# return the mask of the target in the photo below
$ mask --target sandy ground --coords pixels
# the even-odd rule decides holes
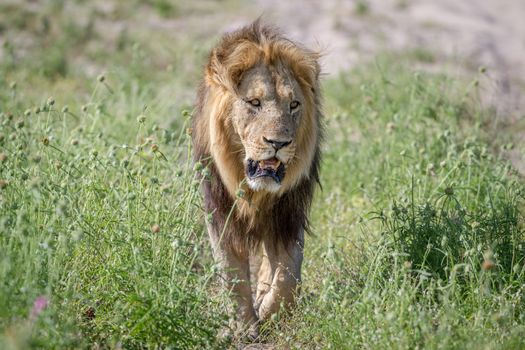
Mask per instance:
[[[525,90],[525,0],[369,0],[365,1],[331,0],[320,1],[312,0],[259,0],[256,8],[264,13],[264,17],[282,28],[293,38],[324,52],[323,67],[328,74],[334,74],[338,71],[351,68],[361,63],[372,60],[376,54],[386,51],[421,52],[431,55],[432,59],[425,63],[424,69],[446,72],[467,77],[474,76],[480,67],[487,67],[486,77],[481,84],[483,102],[495,108],[499,117],[508,125],[503,132],[512,132],[510,136],[519,145],[506,154],[521,173],[525,175],[525,101],[523,97]]]
[[[324,67],[329,74],[342,69],[351,68],[364,61],[372,59],[379,52],[424,49],[436,57],[434,66],[457,65],[456,69],[465,70],[487,67],[500,92],[511,98],[515,105],[520,104],[519,97],[525,90],[525,1],[519,0],[372,0],[365,1],[331,0],[326,1],[306,0],[281,1],[275,0],[259,0],[258,8],[264,12],[264,17],[276,23],[294,38],[310,46],[317,46],[325,52]]]

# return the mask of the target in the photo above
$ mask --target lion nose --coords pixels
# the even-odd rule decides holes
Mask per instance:
[[[272,146],[276,151],[284,147],[288,146],[291,142],[291,140],[287,141],[279,141],[268,139],[267,138],[263,136],[263,140],[267,143],[271,144]]]

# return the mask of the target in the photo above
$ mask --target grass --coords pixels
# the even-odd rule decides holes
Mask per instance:
[[[178,40],[174,48],[169,32],[157,31],[155,41],[148,40],[149,26],[135,16],[130,20],[138,26],[114,37],[102,35],[104,16],[118,20],[132,16],[126,6],[116,6],[112,14],[93,15],[92,24],[73,21],[72,9],[51,1],[36,12],[20,15],[25,10],[12,6],[1,11],[7,32],[0,68],[0,115],[0,348],[223,348],[236,345],[215,335],[229,324],[228,297],[218,286],[206,236],[203,215],[187,129],[194,90],[207,49],[212,45],[214,37],[199,38],[202,33]],[[263,340],[280,348],[316,349],[393,348],[523,348],[525,344],[525,240],[523,228],[523,181],[499,155],[492,139],[494,115],[476,105],[477,84],[467,84],[445,75],[430,75],[412,70],[397,57],[386,57],[371,65],[324,80],[327,135],[322,172],[323,190],[317,193],[311,218],[316,234],[307,238],[303,293],[293,313],[279,315],[264,327]],[[197,10],[163,1],[139,3],[150,16],[187,16]],[[47,36],[37,36],[46,17],[51,19]],[[87,4],[74,3],[74,8],[89,9]],[[192,39],[204,43],[196,49]],[[14,40],[25,35],[33,40]]]
[[[336,106],[328,118],[331,141],[327,146],[323,175],[325,189],[316,202],[314,220],[319,237],[307,253],[305,272],[305,293],[299,310],[287,322],[281,333],[272,328],[273,340],[296,347],[369,348],[521,348],[523,344],[523,313],[524,243],[522,209],[523,185],[509,166],[489,152],[479,125],[488,117],[469,103],[468,88],[443,76],[425,76],[391,64],[389,71],[367,69],[352,74],[350,79],[346,74],[327,84],[327,106]]]

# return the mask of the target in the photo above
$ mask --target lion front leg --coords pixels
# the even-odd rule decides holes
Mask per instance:
[[[244,254],[234,251],[232,247],[222,243],[214,227],[208,224],[208,230],[215,260],[220,266],[220,275],[224,284],[232,293],[236,309],[237,332],[245,332],[250,338],[255,339],[258,335],[258,320],[252,302],[252,294],[249,275],[249,261],[248,254]]]
[[[301,281],[301,267],[303,258],[304,240],[304,234],[302,231],[296,241],[292,243],[290,247],[286,248],[280,243],[273,242],[269,240],[263,240],[262,260],[258,276],[255,307],[258,310],[259,320],[267,320],[270,316],[278,311],[281,305],[286,307],[294,303],[299,290],[299,286]]]

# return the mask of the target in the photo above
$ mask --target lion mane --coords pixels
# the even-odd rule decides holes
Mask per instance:
[[[320,144],[322,137],[322,118],[319,79],[320,68],[318,62],[319,55],[283,37],[277,29],[262,24],[259,20],[248,26],[225,35],[211,52],[197,94],[197,101],[192,122],[192,131],[194,160],[209,169],[209,175],[202,182],[205,211],[211,214],[211,224],[224,234],[223,240],[238,252],[245,252],[259,245],[263,234],[287,247],[304,231],[310,232],[308,216],[314,190],[319,181],[319,170],[321,157]],[[242,152],[229,116],[238,86],[245,72],[260,63],[270,66],[278,63],[287,66],[298,83],[305,98],[304,117],[297,134],[297,161],[287,170],[286,180],[277,194],[251,190],[244,185],[245,172],[242,160],[238,155]],[[222,229],[228,224],[228,230]]]

